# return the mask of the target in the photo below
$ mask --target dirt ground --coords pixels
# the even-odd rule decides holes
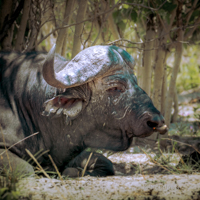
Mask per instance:
[[[87,177],[62,181],[53,179],[51,181],[46,178],[38,179],[25,179],[20,182],[21,187],[21,191],[30,199],[69,199],[75,200],[88,199],[94,200],[115,199],[154,199],[154,200],[158,199],[167,200],[174,199],[189,200],[193,199],[198,200],[200,199],[200,175],[135,175],[131,176],[127,176],[123,177],[117,176],[112,177],[100,178]]]
[[[174,172],[160,164],[160,160],[168,160],[168,166],[176,166],[180,164],[182,158],[183,161],[183,155],[189,155],[194,151],[194,147],[199,149],[200,139],[199,137],[182,137],[174,136],[170,138],[176,139],[181,142],[177,148],[181,151],[177,153],[164,153],[159,155],[155,153],[133,153],[135,147],[131,147],[128,151],[114,154],[108,157],[113,162],[116,174],[113,176],[102,178],[91,177],[87,176],[74,179],[69,178],[62,181],[57,179],[37,178],[28,178],[20,180],[17,187],[21,194],[26,197],[21,199],[31,199],[35,200],[50,199],[61,199],[76,200],[89,199],[93,200],[116,199],[120,200],[123,199],[157,200],[155,199],[164,200],[178,199],[185,200],[200,200],[200,172],[193,171],[192,173],[184,172],[185,174]],[[139,151],[142,147],[138,147]],[[186,142],[190,145],[185,145]],[[109,152],[104,153],[108,154]]]
[[[155,199],[164,200],[178,199],[185,200],[189,200],[193,199],[198,200],[200,199],[200,174],[194,174],[190,175],[182,174],[178,175],[170,174],[156,174],[161,172],[160,168],[149,161],[149,157],[144,154],[121,154],[117,153],[109,157],[114,164],[117,175],[103,178],[90,177],[90,176],[73,179],[67,179],[63,181],[55,179],[39,178],[32,178],[22,179],[18,184],[18,190],[25,196],[29,199],[39,200],[44,199],[53,199],[82,200],[89,199],[93,200],[116,199],[125,199],[129,200],[132,199],[157,200]],[[170,165],[178,165],[180,158],[178,154],[166,154],[162,156],[170,157]],[[154,155],[149,154],[153,158]]]

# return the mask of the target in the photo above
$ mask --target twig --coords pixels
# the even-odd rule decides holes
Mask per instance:
[[[162,26],[165,30],[166,31],[167,30],[166,26],[165,26],[163,21],[161,17],[157,11],[159,10],[155,10],[157,16]],[[155,6],[153,1],[151,0],[151,2],[153,5],[154,6]],[[165,0],[165,2],[166,2],[166,1]]]
[[[63,181],[63,179],[57,167],[50,154],[48,154],[49,157],[55,169],[58,174],[59,178]]]
[[[89,156],[85,166],[84,165],[84,169],[82,173],[82,178],[84,176],[86,169],[90,160],[93,153],[92,151]]]
[[[87,19],[81,21],[77,23],[74,23],[72,24],[59,27],[58,27],[53,30],[48,34],[42,38],[38,43],[37,41],[37,45],[38,45],[44,40],[47,38],[56,31],[60,29],[69,28],[69,27],[77,25],[85,22],[88,21],[95,19],[97,16],[100,16],[107,13],[112,12],[110,11],[114,10],[114,8],[122,4],[122,3],[119,2],[117,3],[110,9],[104,12],[102,12],[96,15],[95,17],[91,17]]]
[[[34,156],[37,160],[43,155],[49,152],[51,150],[45,150],[44,152],[42,148],[41,150],[39,150],[36,154],[35,152]],[[32,165],[31,163],[33,162],[29,162],[33,159],[30,158],[26,161]]]
[[[191,16],[193,13],[197,4],[198,0],[195,0],[193,3],[191,8],[189,12],[187,13],[186,18],[186,26],[187,26],[191,17]]]
[[[146,6],[142,4],[132,3],[126,3],[126,2],[122,4],[124,4],[131,5],[143,7],[149,9],[153,11],[156,11],[160,9],[167,1],[168,0],[165,0],[158,8],[154,8],[149,6]]]
[[[178,151],[174,148],[175,151],[179,156],[182,164],[184,164],[184,162],[182,158],[182,157]]]
[[[37,164],[39,168],[47,178],[51,179],[47,173],[46,173],[42,167],[38,162],[36,159],[28,149],[25,149],[28,154],[35,162]]]
[[[17,145],[19,143],[33,136],[37,135],[39,132],[37,132],[29,136],[28,136],[17,142],[18,142],[10,146],[9,148],[6,148],[6,145],[5,148],[7,150],[3,151],[0,155],[0,156],[3,155],[4,153],[7,152],[8,150],[11,149],[13,146]],[[2,128],[1,128],[1,132],[2,132]],[[3,137],[3,140],[4,140],[4,137]],[[1,127],[1,126],[0,126]],[[3,133],[2,134],[3,134]]]
[[[156,164],[166,170],[170,172],[175,175],[175,173],[174,173],[170,170],[157,162],[149,155],[142,149],[138,146],[140,150],[142,150],[144,153],[150,160],[152,162],[155,164]]]
[[[187,146],[191,147],[200,154],[200,151],[198,149],[191,145],[186,143],[175,140],[168,138],[162,138],[160,139],[164,139],[177,142],[183,144],[187,145]]]

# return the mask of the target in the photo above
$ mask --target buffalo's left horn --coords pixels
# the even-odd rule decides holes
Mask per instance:
[[[57,76],[57,75],[54,70],[54,61],[55,51],[56,45],[54,45],[49,52],[43,65],[43,72],[42,70],[43,76],[46,82],[50,85],[58,88],[62,88],[63,89],[67,87],[62,83]]]

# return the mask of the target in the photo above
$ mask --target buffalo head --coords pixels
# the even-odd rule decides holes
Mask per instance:
[[[78,134],[82,144],[86,147],[91,147],[104,148],[114,150],[126,150],[130,145],[133,137],[146,137],[157,131],[163,134],[168,130],[163,117],[160,113],[154,106],[149,96],[138,86],[136,77],[133,70],[135,64],[133,58],[125,51],[115,46],[93,46],[82,51],[70,61],[64,63],[61,70],[55,70],[58,65],[54,59],[54,53],[55,47],[53,47],[49,53],[43,66],[43,76],[46,82],[50,85],[57,88],[57,95],[44,103],[44,110],[43,115],[51,117],[62,116],[67,123],[72,122],[74,126],[73,130],[71,134]]]

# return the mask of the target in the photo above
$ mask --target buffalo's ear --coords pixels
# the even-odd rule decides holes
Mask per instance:
[[[53,117],[58,117],[62,115],[62,114],[66,115],[67,119],[71,120],[72,119],[76,118],[80,113],[82,111],[83,105],[83,100],[78,98],[72,98],[67,96],[61,95],[59,95],[47,101],[43,104],[44,110],[41,115]]]

